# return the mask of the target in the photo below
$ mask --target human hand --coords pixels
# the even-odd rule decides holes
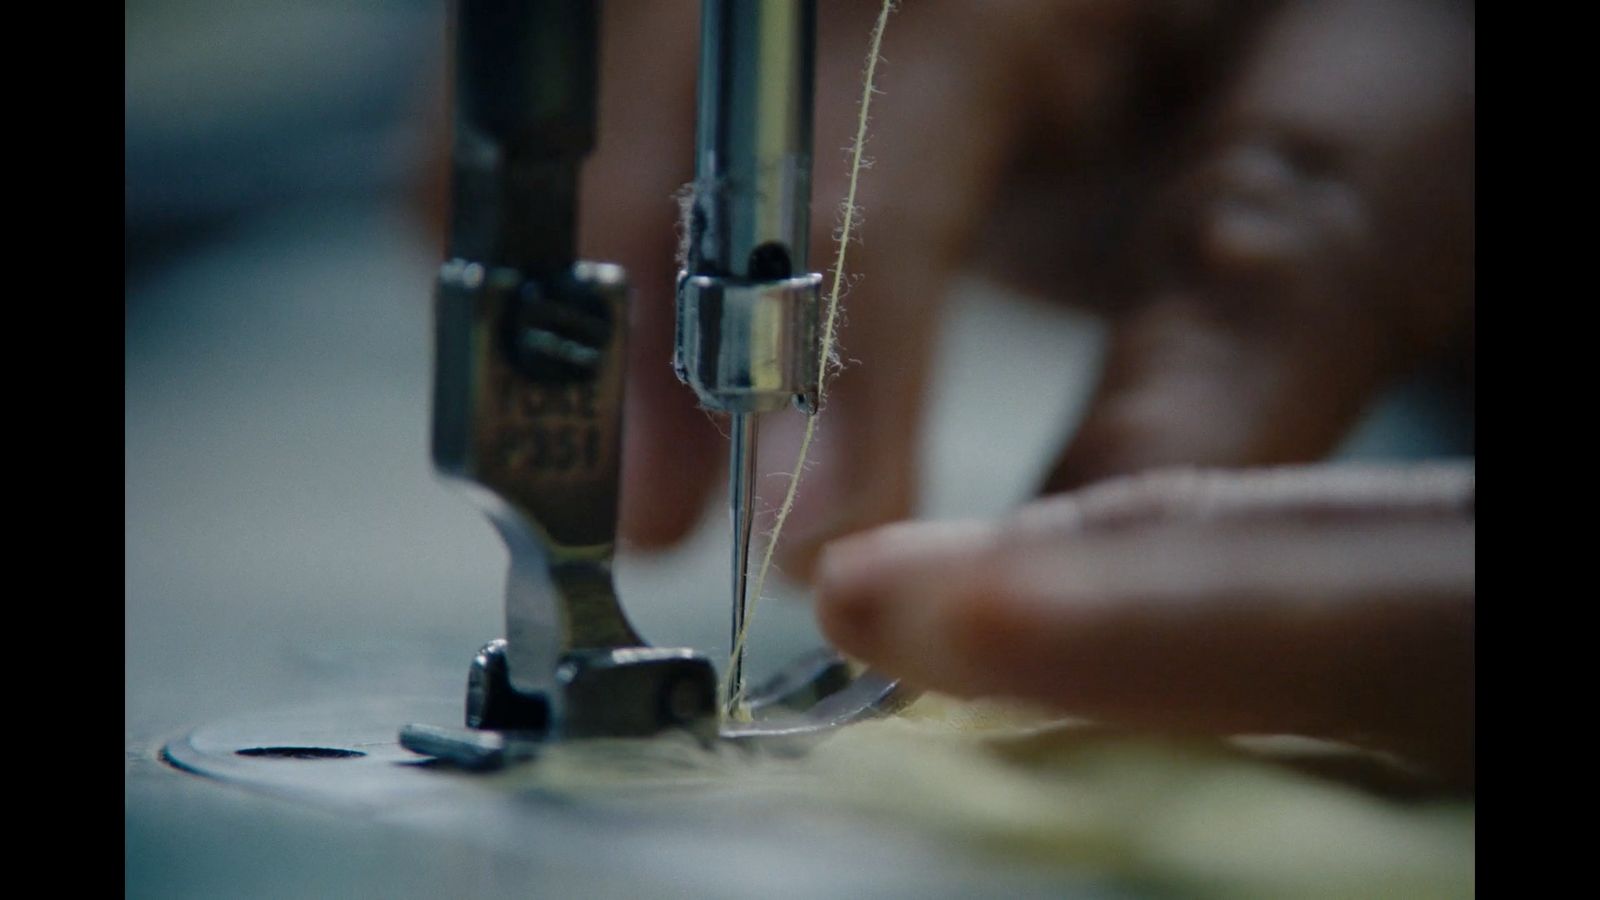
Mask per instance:
[[[809,474],[778,554],[789,575],[804,575],[827,539],[907,515],[913,508],[922,399],[942,295],[959,269],[972,266],[1054,296],[1092,304],[1115,315],[1106,369],[1078,432],[1044,480],[1050,491],[1163,464],[1238,465],[1310,460],[1328,451],[1390,379],[1454,341],[1470,343],[1472,322],[1473,19],[1470,3],[1367,0],[1201,5],[1113,0],[1021,0],[983,10],[952,0],[911,0],[889,23],[869,153],[881,164],[863,175],[864,238],[848,268],[862,279],[849,297],[841,342],[850,364],[832,383]],[[585,168],[582,253],[626,264],[636,286],[621,528],[636,546],[663,546],[688,532],[722,476],[723,437],[670,374],[675,190],[691,178],[696,5],[614,1],[606,4],[599,149]],[[874,2],[822,2],[820,13],[813,268],[821,269],[845,170],[834,150],[847,145]],[[766,452],[784,454],[774,416]]]
[[[962,696],[999,695],[1034,701],[1109,724],[1173,733],[1291,733],[1337,740],[1396,753],[1456,781],[1473,782],[1475,533],[1473,466],[1436,464],[1387,468],[1332,466],[1217,472],[1171,470],[1111,481],[1027,506],[1000,522],[896,524],[834,542],[823,553],[818,576],[819,617],[825,633],[841,650],[912,684]]]

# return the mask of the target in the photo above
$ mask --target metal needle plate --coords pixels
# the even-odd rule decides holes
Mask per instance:
[[[719,732],[722,739],[746,743],[802,749],[808,743],[844,726],[893,714],[908,704],[914,695],[897,681],[868,670],[842,689],[826,696],[802,712],[761,717],[751,722],[725,722]]]
[[[512,732],[407,724],[401,739],[396,732],[401,723],[461,721],[460,703],[435,699],[365,698],[355,701],[240,717],[202,726],[165,745],[164,760],[181,769],[282,794],[343,797],[359,804],[362,799],[386,795],[407,782],[404,770],[425,764],[430,755],[469,769],[490,770],[537,756],[543,744],[536,736]],[[756,721],[722,723],[719,738],[743,746],[784,754],[801,753],[834,730],[861,721],[892,715],[914,699],[914,693],[887,677],[869,670],[845,684],[845,662],[829,651],[819,651],[795,661],[751,694]]]
[[[852,680],[847,663],[832,650],[820,650],[794,661],[749,695],[753,722],[722,721],[717,739],[782,755],[798,755],[834,730],[861,721],[893,714],[910,702],[915,694],[895,681],[870,670]],[[408,750],[469,770],[490,771],[539,756],[548,739],[538,732],[437,726],[430,724],[406,724],[400,732],[400,744]]]
[[[163,760],[183,770],[279,796],[343,808],[377,808],[439,789],[431,780],[417,778],[417,765],[424,759],[402,748],[396,736],[397,723],[415,720],[451,721],[460,718],[459,700],[363,697],[272,712],[242,715],[201,726],[166,744],[162,751]]]

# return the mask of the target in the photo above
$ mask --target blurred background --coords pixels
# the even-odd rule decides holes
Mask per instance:
[[[189,726],[230,714],[326,697],[331,674],[361,670],[379,689],[456,698],[475,647],[500,632],[505,553],[484,518],[432,476],[427,455],[430,284],[441,253],[416,214],[417,187],[440,137],[427,131],[443,98],[445,5],[421,0],[247,3],[236,0],[153,0],[125,5],[126,96],[125,269],[125,586],[126,860],[129,896],[340,894],[347,884],[377,895],[457,892],[483,860],[466,850],[419,857],[407,838],[256,800],[164,770],[153,758],[162,741]],[[959,289],[942,345],[927,445],[925,515],[991,515],[1025,498],[1050,451],[1071,428],[1099,361],[1102,330],[1095,320],[969,279]],[[618,574],[627,609],[650,640],[726,655],[725,525],[719,503],[685,547],[652,557],[624,551]],[[1402,387],[1346,440],[1341,456],[1401,458],[1472,452],[1471,414],[1424,377]],[[757,677],[819,641],[801,590],[788,584],[763,608],[750,663]],[[1029,400],[1052,415],[1016,415],[1012,383],[1039,384]]]

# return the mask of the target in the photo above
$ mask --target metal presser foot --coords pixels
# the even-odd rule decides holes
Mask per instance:
[[[624,730],[616,733],[596,732],[587,736],[625,736],[637,725],[654,734],[679,727],[710,743],[712,739],[780,754],[799,753],[834,730],[850,724],[893,714],[913,698],[895,681],[870,672],[853,677],[846,661],[830,650],[820,650],[790,664],[746,697],[752,720],[719,724],[716,714],[705,715],[698,664],[705,661],[686,650],[640,650],[680,661],[682,680],[662,679],[648,669],[636,669],[633,683],[608,696],[593,697],[593,704],[620,706],[613,714]],[[543,715],[542,702],[511,689],[505,674],[504,640],[487,644],[474,659],[469,679],[467,728],[409,724],[399,732],[404,748],[471,770],[486,771],[537,758],[553,736],[544,728],[521,727]],[[509,719],[475,718],[474,714],[510,714]],[[628,670],[630,661],[613,659],[617,670]]]
[[[624,376],[627,284],[617,266],[574,261],[577,174],[594,141],[598,13],[588,0],[459,0],[455,7],[455,103],[451,238],[437,290],[433,457],[437,470],[482,506],[510,550],[504,639],[487,643],[470,665],[464,728],[413,723],[399,734],[405,748],[471,769],[491,769],[534,756],[546,742],[685,731],[704,741],[769,742],[789,747],[849,722],[891,712],[906,699],[894,682],[872,674],[852,679],[843,661],[829,652],[800,660],[743,700],[752,721],[724,722],[714,664],[691,649],[651,647],[633,628],[616,596],[611,568],[615,539]],[[747,106],[768,94],[747,89],[756,74],[781,81],[783,102],[761,114],[787,122],[788,144],[757,137],[777,133],[742,113],[707,131],[735,143],[723,158],[748,167],[751,152],[778,152],[772,185],[757,185],[740,172],[702,172],[706,179],[743,186],[698,198],[703,229],[692,238],[692,266],[680,295],[679,371],[741,418],[801,398],[814,400],[816,275],[803,272],[809,184],[812,3],[726,4],[709,0],[704,7],[702,118],[708,95],[725,89]],[[777,218],[749,204],[782,204],[788,215]],[[747,559],[748,526],[735,558]],[[739,601],[746,567],[735,565]]]

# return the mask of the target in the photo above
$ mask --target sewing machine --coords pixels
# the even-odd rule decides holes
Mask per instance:
[[[467,487],[502,535],[512,557],[506,595],[506,637],[486,645],[471,664],[465,731],[413,724],[401,736],[406,747],[474,767],[532,753],[526,744],[554,738],[644,736],[679,727],[703,737],[748,740],[822,731],[893,709],[904,694],[892,680],[868,673],[852,680],[841,658],[805,658],[760,690],[747,694],[741,659],[748,595],[758,417],[791,405],[815,415],[818,395],[820,274],[807,271],[812,147],[815,17],[814,0],[759,3],[707,0],[702,7],[695,184],[686,212],[687,254],[677,288],[675,370],[707,410],[729,415],[732,546],[732,653],[721,704],[714,664],[695,650],[651,647],[631,626],[614,589],[610,566],[615,541],[628,291],[625,274],[617,266],[574,260],[578,170],[594,142],[598,11],[589,3],[551,2],[517,4],[464,0],[456,10],[453,210],[449,250],[438,284],[433,452],[438,471]]]
[[[1092,881],[1095,848],[1144,848],[1185,820],[1213,841],[1188,844],[1200,879],[1214,879],[1219,852],[1286,859],[1367,834],[1384,866],[1409,851],[1395,828],[1351,828],[1334,840],[1279,827],[1300,797],[1199,771],[1187,782],[1129,761],[1126,782],[1073,770],[1071,779],[1003,779],[999,797],[1050,803],[1061,787],[1105,788],[1054,806],[1057,818],[996,815],[994,783],[965,768],[929,770],[918,753],[843,761],[837,751],[915,722],[852,727],[810,756],[758,770],[775,778],[727,777],[728,745],[785,746],[888,710],[905,698],[888,679],[856,678],[830,653],[799,660],[774,681],[728,692],[716,634],[649,611],[721,611],[723,566],[699,540],[690,567],[719,583],[666,579],[654,561],[623,559],[620,595],[611,576],[626,287],[618,268],[573,260],[576,171],[594,136],[594,12],[548,4],[515,4],[516,21],[459,23],[455,110],[470,130],[458,144],[456,221],[430,326],[423,301],[438,247],[395,238],[393,223],[367,212],[317,215],[254,231],[130,300],[127,872],[128,896],[528,896],[1012,896],[1123,895]],[[770,168],[747,148],[789,148],[798,130],[731,131],[756,113],[702,125],[696,197],[707,206],[679,288],[679,369],[709,408],[734,417],[734,578],[748,572],[748,469],[756,414],[777,415],[810,385],[814,325],[800,164]],[[968,443],[934,461],[935,514],[998,514],[1053,445],[1057,420],[1013,414],[1014,385],[1039,367],[1093,359],[1061,348],[1078,333],[984,293],[954,325],[973,339],[941,365],[940,406],[932,446]],[[432,412],[437,465],[486,507],[511,552],[503,636],[464,666],[497,611],[498,548],[469,508],[427,477],[423,450],[428,341],[439,355]],[[749,83],[706,72],[770,70],[750,61],[748,10],[711,2],[722,68],[702,67],[702,97]],[[608,746],[642,759],[659,745],[688,751],[642,773],[617,766],[599,786],[570,778],[573,759],[603,770]],[[797,220],[738,187],[736,154],[775,177]],[[1155,823],[1145,830],[1048,830],[1096,808]],[[1062,409],[1093,372],[1043,381],[1040,408]],[[1435,840],[1424,830],[1422,848],[1471,851],[1470,821]],[[1214,810],[1242,791],[1262,802],[1218,823]],[[1346,798],[1319,790],[1335,824],[1350,822]],[[785,47],[805,49],[805,30],[767,24]],[[787,227],[787,270],[763,245]],[[1039,867],[1041,833],[1061,852],[1059,865]],[[724,703],[742,696],[752,722],[730,717]],[[658,735],[665,740],[582,741],[573,737]],[[980,855],[1001,837],[1021,852]],[[1294,885],[1328,884],[1314,865]],[[880,797],[841,802],[876,781]],[[459,682],[470,668],[465,729]],[[660,637],[704,652],[647,646]],[[506,766],[501,778],[461,773]],[[1140,867],[1133,886],[1163,873]],[[457,16],[492,6],[463,1]]]
[[[732,657],[724,691],[713,661],[694,649],[652,647],[630,622],[611,575],[616,533],[629,286],[621,267],[575,259],[578,173],[596,138],[598,8],[577,0],[461,0],[453,9],[454,141],[449,241],[436,290],[432,453],[436,470],[480,505],[511,555],[505,595],[505,637],[487,643],[470,663],[463,728],[427,721],[404,726],[399,740],[406,749],[478,770],[533,757],[547,741],[602,737],[644,737],[680,729],[702,740],[796,742],[904,706],[909,694],[893,680],[869,671],[853,676],[845,661],[828,651],[801,658],[752,691],[744,683],[741,640],[747,608],[758,417],[794,405],[803,415],[817,412],[821,275],[808,271],[815,25],[814,0],[755,3],[706,0],[702,9],[695,186],[687,214],[688,252],[677,286],[676,370],[706,409],[729,416],[732,544]],[[213,771],[208,755],[181,744],[171,754],[190,769]]]

